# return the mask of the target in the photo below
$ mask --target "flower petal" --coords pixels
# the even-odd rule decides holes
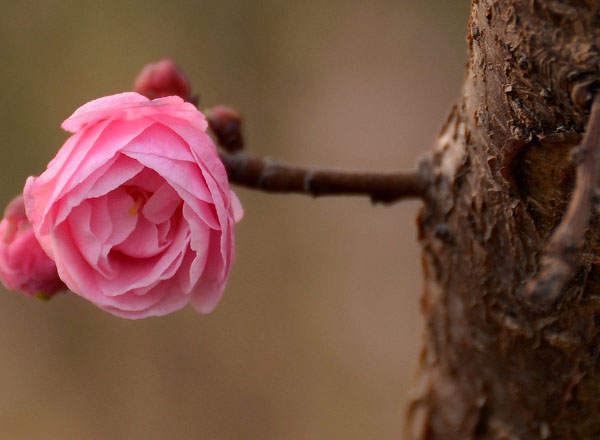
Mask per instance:
[[[134,107],[147,103],[149,99],[137,93],[131,92],[117,94],[99,98],[91,101],[78,108],[72,115],[63,122],[61,126],[64,130],[69,131],[74,133],[78,131],[86,124],[90,124],[109,117],[114,114],[116,110]]]

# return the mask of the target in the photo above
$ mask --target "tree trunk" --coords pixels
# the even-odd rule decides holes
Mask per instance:
[[[414,396],[408,410],[407,439],[600,439],[600,364],[598,360],[600,329],[600,219],[594,214],[585,235],[585,243],[577,256],[576,267],[558,300],[548,309],[538,308],[524,300],[524,286],[539,270],[540,253],[563,216],[572,193],[575,175],[571,152],[580,141],[588,121],[591,98],[600,84],[600,0],[474,0],[468,36],[470,56],[463,92],[444,127],[429,162],[431,184],[419,222],[425,280],[422,308],[426,321],[424,344]]]

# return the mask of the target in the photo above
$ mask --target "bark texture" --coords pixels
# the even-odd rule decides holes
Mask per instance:
[[[600,219],[594,214],[587,229],[582,250],[576,255],[575,270],[551,308],[541,308],[525,300],[524,289],[540,268],[540,254],[564,214],[574,186],[573,147],[579,144],[588,121],[591,101],[600,84],[600,0],[474,0],[469,28],[469,62],[462,96],[448,118],[429,161],[430,186],[419,222],[425,280],[422,308],[426,321],[425,338],[414,397],[408,409],[407,439],[600,439]]]

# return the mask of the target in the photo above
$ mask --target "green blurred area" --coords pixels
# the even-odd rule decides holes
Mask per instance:
[[[415,367],[421,335],[419,308],[422,280],[415,219],[421,204],[408,202],[388,207],[372,207],[366,199],[345,198],[314,200],[299,196],[269,195],[238,189],[247,216],[237,228],[237,261],[222,303],[212,315],[201,316],[188,309],[166,317],[133,322],[115,318],[74,295],[62,295],[47,303],[0,290],[0,431],[6,439],[392,439],[401,437],[405,402]],[[42,0],[12,2],[1,0],[2,22],[0,29],[0,126],[2,147],[0,201],[3,206],[22,188],[26,176],[40,173],[67,136],[58,126],[80,105],[96,97],[128,90],[142,65],[169,56],[183,68],[201,98],[201,107],[227,103],[244,113],[249,151],[295,163],[354,168],[389,169],[410,167],[429,148],[459,91],[466,58],[467,2],[378,0],[368,1],[244,1],[240,0],[95,2]]]

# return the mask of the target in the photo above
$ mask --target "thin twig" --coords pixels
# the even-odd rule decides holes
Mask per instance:
[[[373,202],[391,203],[401,199],[412,198],[423,198],[426,190],[426,182],[423,174],[416,170],[412,170],[397,172],[368,172],[333,170],[328,169],[294,166],[271,160],[267,158],[261,158],[241,152],[236,153],[221,153],[220,156],[226,168],[230,181],[237,184],[270,192],[299,193],[313,196],[336,195],[368,195]]]
[[[225,106],[217,106],[206,111],[207,121],[218,142],[224,150],[220,155],[232,183],[266,191],[288,193],[293,192],[315,196],[334,195],[368,195],[373,202],[391,203],[400,199],[413,198],[424,198],[427,188],[425,173],[423,169],[398,172],[370,172],[348,171],[294,166],[264,158],[256,157],[243,152],[244,140],[242,129],[242,117],[236,110]]]
[[[600,95],[597,95],[593,103],[586,133],[577,154],[576,185],[565,216],[552,235],[540,259],[540,268],[537,275],[526,285],[526,296],[534,304],[544,307],[550,305],[559,298],[566,283],[573,277],[573,273],[577,266],[579,250],[589,223],[600,174]]]

